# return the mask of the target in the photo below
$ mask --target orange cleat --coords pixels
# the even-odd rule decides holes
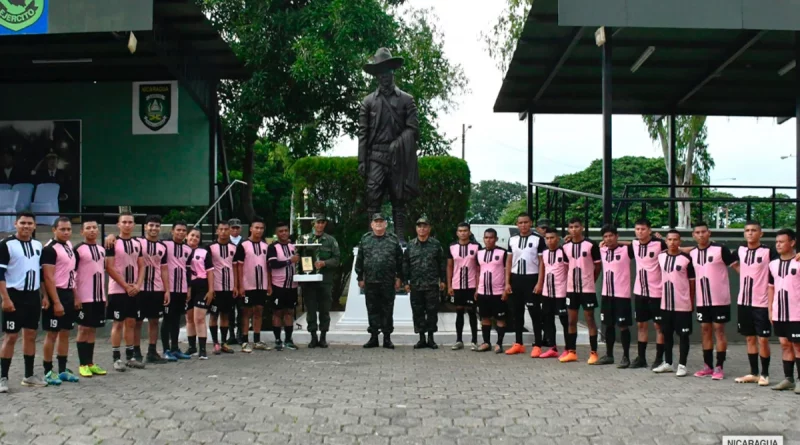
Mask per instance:
[[[538,358],[541,356],[542,352],[540,347],[538,346],[534,346],[532,349],[531,358]]]
[[[568,351],[566,354],[559,358],[560,363],[574,362],[578,360],[578,357],[576,351]]]
[[[557,358],[559,357],[559,353],[557,349],[555,348],[551,348],[540,355],[539,358]]]
[[[519,354],[527,352],[526,351],[525,347],[521,344],[517,343],[514,343],[511,348],[505,351],[506,356],[507,355],[512,355]]]
[[[590,365],[592,365],[596,363],[599,359],[597,352],[592,351],[591,353],[590,351],[590,356],[587,362]]]

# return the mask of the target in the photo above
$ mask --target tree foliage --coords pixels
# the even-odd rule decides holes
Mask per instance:
[[[511,182],[496,180],[486,180],[472,185],[472,192],[470,198],[470,205],[469,212],[467,217],[468,221],[474,224],[494,224],[499,222],[504,209],[512,202],[518,200],[522,197],[525,197],[526,189],[524,185],[516,182]]]
[[[503,73],[505,73],[512,58],[518,41],[524,27],[525,22],[534,0],[506,0],[506,7],[493,25],[490,32],[482,32],[481,37],[490,56],[494,59],[499,70]]]

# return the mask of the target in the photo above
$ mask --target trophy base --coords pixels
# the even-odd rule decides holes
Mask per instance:
[[[299,275],[294,275],[293,280],[295,282],[301,283],[306,282],[320,282],[324,279],[322,274],[301,274],[303,275],[297,274]]]
[[[295,247],[318,247],[322,245],[323,244],[317,243],[298,243],[293,245],[295,245]]]

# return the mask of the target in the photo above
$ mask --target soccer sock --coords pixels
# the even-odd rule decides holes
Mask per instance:
[[[195,349],[197,344],[196,341],[197,340],[197,336],[188,336],[189,347],[192,349]]]
[[[141,347],[139,346],[134,346],[134,357],[140,357],[142,356]]]
[[[491,326],[492,325],[482,325],[481,328],[482,332],[483,342],[487,344],[491,344],[490,338]]]
[[[255,343],[259,343],[261,340],[260,336],[260,332],[254,332],[253,335],[253,340]]]
[[[562,326],[562,334],[564,338],[564,341],[565,349],[570,349],[567,347],[568,341],[568,318],[566,314],[564,315],[560,315],[559,318],[560,322]],[[555,333],[554,335],[554,344],[555,342]]]
[[[673,359],[674,337],[673,334],[665,335],[664,344],[656,346],[661,347],[662,351],[662,360],[664,363],[673,364]]]
[[[93,357],[95,345],[95,343],[86,343],[86,356],[85,360],[87,365],[92,365],[93,363]]]
[[[800,359],[796,358],[795,361],[796,366],[798,373],[798,377],[800,377]]]
[[[713,350],[711,349],[707,349],[709,350],[704,349],[703,352],[703,356],[704,362],[709,368],[713,368]]]
[[[131,360],[134,358],[135,354],[135,350],[133,346],[128,346],[125,351],[126,353],[126,358],[127,360]]]
[[[25,355],[23,356],[24,360],[24,363],[25,373],[24,377],[29,377],[33,375],[34,373],[34,362],[35,356],[33,355]]]
[[[165,317],[161,325],[160,333],[161,337],[162,347],[163,351],[165,352],[170,350],[170,321]]]
[[[179,326],[176,322],[176,324],[172,325],[170,331],[170,337],[172,349],[172,351],[178,352],[179,350]]]
[[[217,344],[219,343],[218,338],[219,333],[218,332],[218,326],[209,326],[211,335],[212,341],[213,344]]]
[[[205,354],[206,350],[206,344],[207,338],[205,337],[200,337],[199,340],[199,351],[201,354]]]
[[[794,361],[791,361],[783,360],[783,365],[785,378],[790,381],[794,381],[793,372],[794,365]]]
[[[284,328],[286,340],[287,342],[291,342],[292,340],[293,326],[285,326]]]
[[[665,344],[656,344],[656,356],[655,361],[658,362],[664,361],[663,360],[665,348]],[[672,343],[674,346],[674,339]]]
[[[648,343],[646,342],[638,341],[638,357],[643,358],[641,359],[646,359],[646,350]]]
[[[771,357],[760,357],[761,365],[761,375],[765,377],[769,376],[769,369],[770,361]]]
[[[463,342],[464,315],[464,311],[465,310],[461,309],[456,311],[456,321],[455,325],[456,329],[457,342]]]
[[[726,351],[717,351],[717,366],[721,368],[723,367],[724,362],[726,358]]]
[[[523,335],[521,329],[516,329],[515,332],[515,343],[522,344],[523,344]],[[524,312],[523,315],[521,316],[524,316]]]
[[[67,358],[69,357],[65,356],[57,356],[58,368],[58,370],[59,374],[65,372],[66,372]]]
[[[471,330],[471,343],[477,343],[477,313],[473,310],[467,313]]]
[[[758,354],[756,353],[754,354],[748,354],[748,358],[750,366],[751,371],[751,375],[755,375],[753,376],[759,375],[758,366]]]
[[[112,358],[116,363],[116,361],[121,359],[120,347],[112,347]],[[127,357],[125,358],[129,359],[132,357]],[[128,349],[129,348],[126,348],[126,353]],[[131,351],[132,353],[132,348]]]
[[[276,342],[280,342],[281,340],[281,327],[279,326],[273,326],[273,332]],[[374,334],[375,336],[378,334]]]
[[[4,378],[8,378],[9,369],[11,364],[11,358],[0,358],[0,377]]]
[[[598,336],[596,335],[590,335],[590,344],[591,352],[595,352],[596,354],[598,347]],[[572,334],[576,336],[575,341],[576,343],[577,338],[577,334]]]
[[[229,327],[220,327],[220,337],[221,343],[226,343],[226,342],[228,338]]]
[[[76,348],[78,353],[79,363],[80,366],[83,366],[87,364],[85,361],[85,348],[86,342],[76,342]]]
[[[607,351],[606,355],[610,357],[614,356],[613,350],[616,337],[616,329],[612,326],[606,326],[606,341]]]
[[[631,333],[629,329],[627,329],[621,332],[621,340],[623,351],[623,357],[629,358],[629,354],[631,339]]]
[[[683,334],[679,336],[680,340],[680,353],[679,364],[686,366],[690,347],[690,339],[688,335]]]
[[[53,362],[51,361],[43,361],[43,366],[45,375],[53,370]]]
[[[157,352],[156,348],[156,344],[149,344],[148,347],[148,354],[150,354],[155,355]]]
[[[498,326],[496,327],[497,335],[497,345],[498,345],[502,347],[504,336],[506,331],[506,327],[504,326]]]

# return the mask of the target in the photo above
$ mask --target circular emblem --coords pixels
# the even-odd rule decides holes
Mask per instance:
[[[681,271],[682,270],[682,266],[680,265],[676,265],[676,269],[677,271]]]
[[[557,262],[561,263],[563,260],[560,256],[558,259],[557,257]]]
[[[649,257],[652,258],[656,255],[655,254],[654,252],[649,252]]]
[[[500,259],[499,256],[495,256],[494,258],[496,261]]]
[[[792,275],[796,275],[797,273],[797,269],[791,269],[791,273]]]
[[[708,258],[708,262],[713,262],[714,258],[713,256],[709,256]]]
[[[530,248],[534,247],[533,246],[533,243],[529,243],[528,246]]]
[[[0,0],[0,26],[15,32],[29,27],[35,23],[41,18],[45,8],[46,0]]]
[[[580,254],[584,257],[588,256],[587,255],[587,252],[583,252]]]
[[[758,262],[756,263],[762,263],[762,258],[760,257],[758,257],[756,261]]]
[[[475,254],[474,250],[470,250],[469,253],[470,255],[474,255]]]
[[[620,255],[616,255],[616,257],[615,257],[617,261],[620,261],[621,260],[621,256]]]

